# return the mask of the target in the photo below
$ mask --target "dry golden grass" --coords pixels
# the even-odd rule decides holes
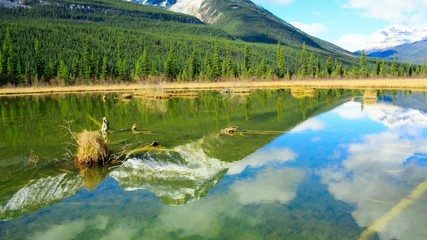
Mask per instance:
[[[102,136],[99,132],[94,131],[90,131],[84,130],[84,131],[76,135],[78,147],[76,157],[76,163],[83,165],[95,165],[104,164],[108,159],[109,154],[107,145]]]
[[[53,86],[47,87],[30,87],[4,88],[0,89],[0,96],[28,95],[41,94],[54,94],[100,92],[137,92],[141,95],[141,91],[154,92],[173,90],[189,91],[208,90],[217,90],[232,89],[234,92],[239,91],[246,91],[249,89],[270,89],[293,88],[319,88],[324,89],[332,88],[355,89],[385,89],[408,90],[427,90],[427,79],[417,78],[409,79],[343,79],[339,80],[335,79],[327,80],[290,80],[268,81],[247,81],[243,80],[239,81],[217,82],[207,82],[175,83],[163,82],[156,84],[145,84],[111,85],[72,86],[58,87]]]

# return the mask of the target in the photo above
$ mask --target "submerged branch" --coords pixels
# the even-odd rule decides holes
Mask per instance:
[[[386,213],[379,218],[361,234],[359,240],[366,240],[370,239],[373,234],[383,231],[392,220],[402,214],[404,210],[418,201],[427,191],[427,179],[425,181],[419,184],[408,196],[404,198],[398,203],[392,207],[390,211]]]

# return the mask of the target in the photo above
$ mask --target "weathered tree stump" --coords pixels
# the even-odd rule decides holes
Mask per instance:
[[[99,132],[95,131],[89,131],[85,130],[77,135],[77,141],[78,147],[76,157],[76,163],[84,165],[100,165],[105,163],[108,161],[109,153],[107,145],[102,136]]]

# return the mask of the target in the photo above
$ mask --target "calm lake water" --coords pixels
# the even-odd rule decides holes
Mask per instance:
[[[138,98],[124,101],[116,94],[107,94],[104,100],[100,94],[47,96],[3,97],[0,102],[0,239],[288,239],[427,239],[427,106],[425,94],[415,92],[340,90],[294,92],[288,90],[233,93],[201,92],[190,97],[161,100]],[[77,168],[72,162],[76,147],[65,126],[69,126],[73,132],[101,129],[99,124],[104,116],[108,117],[112,130],[107,137],[110,148],[116,152],[142,147],[156,140],[162,145],[159,149],[130,155],[121,165],[84,169]],[[233,135],[220,134],[221,129],[238,125],[238,131]],[[137,123],[137,133],[130,130],[133,123]]]

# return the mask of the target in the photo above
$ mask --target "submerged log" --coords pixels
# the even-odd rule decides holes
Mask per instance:
[[[237,131],[238,126],[233,126],[231,127],[225,128],[220,131],[220,133],[224,134],[231,135],[235,134]]]
[[[124,93],[121,95],[121,99],[129,99],[133,98],[133,95],[130,93]]]
[[[158,147],[159,145],[160,144],[156,141],[153,141],[150,145],[150,147]]]
[[[99,132],[95,131],[89,131],[85,130],[77,135],[77,141],[78,147],[76,157],[76,163],[84,165],[99,165],[108,162],[109,153],[107,145],[103,137]]]

